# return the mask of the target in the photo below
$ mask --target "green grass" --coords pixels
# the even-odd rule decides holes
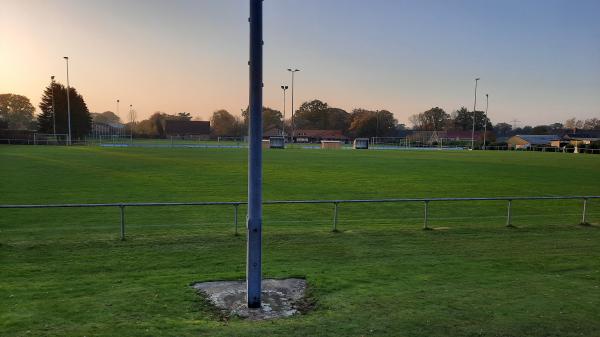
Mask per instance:
[[[588,204],[589,227],[577,226],[581,218],[581,201],[514,202],[514,229],[504,228],[506,206],[505,202],[477,202],[431,203],[430,224],[439,230],[421,231],[423,204],[340,205],[339,233],[331,233],[332,205],[269,205],[264,208],[264,273],[266,277],[306,276],[316,305],[313,312],[300,316],[269,322],[249,322],[234,318],[222,320],[188,286],[195,281],[244,278],[245,268],[245,237],[233,235],[233,207],[127,208],[127,241],[119,241],[119,214],[117,209],[72,209],[0,210],[0,336],[471,336],[598,336],[600,297],[600,199]],[[537,195],[600,195],[600,156],[554,153],[399,151],[289,150],[265,152],[264,193],[267,200],[425,197],[518,196]],[[242,149],[130,148],[0,146],[0,204],[246,200],[246,151]],[[243,207],[240,211],[240,228],[244,217]]]

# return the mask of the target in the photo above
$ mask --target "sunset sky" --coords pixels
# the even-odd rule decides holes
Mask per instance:
[[[490,117],[494,123],[519,119],[519,125],[549,123],[575,117],[582,119],[600,116],[600,0],[554,1],[510,1],[292,0],[264,0],[265,105],[282,110],[283,100],[280,85],[290,83],[289,66],[302,69],[296,76],[295,106],[314,97],[349,111],[356,107],[391,110],[400,122],[407,123],[410,115],[438,106],[450,112],[463,105],[472,110],[474,77],[480,77],[478,108],[485,108],[485,93],[490,95]],[[140,120],[158,110],[170,113],[187,112],[207,120],[213,111],[222,107],[237,115],[248,103],[248,0],[206,0],[180,1],[0,0],[0,92],[26,95],[37,108],[44,87],[53,75],[62,83],[66,82],[64,55],[70,57],[70,82],[84,97],[91,112],[116,111],[116,98],[121,100],[121,117],[126,116],[126,107],[132,103]]]

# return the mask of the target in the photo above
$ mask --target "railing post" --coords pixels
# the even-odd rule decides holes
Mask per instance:
[[[239,204],[234,204],[234,219],[235,231],[234,235],[236,236],[240,235],[238,233],[238,208]]]
[[[428,226],[428,208],[429,200],[425,200],[424,203],[424,219],[423,230],[430,230],[430,228]]]
[[[588,225],[586,217],[587,209],[587,203],[588,199],[586,198],[584,198],[583,206],[582,217],[581,225]]]
[[[332,232],[337,232],[338,212],[338,202],[334,202],[334,212],[333,223],[333,227]]]
[[[120,231],[120,237],[121,241],[124,241],[125,239],[125,207],[124,205],[120,205],[120,214],[121,218]]]
[[[513,227],[511,219],[511,212],[512,200],[509,199],[508,201],[507,214],[507,219],[506,226],[509,227]]]

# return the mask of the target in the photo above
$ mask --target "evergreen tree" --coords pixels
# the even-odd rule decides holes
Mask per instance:
[[[54,88],[50,85],[45,88],[39,107],[42,112],[38,117],[38,131],[42,133],[54,133],[54,128],[52,96],[54,95],[54,104],[56,115],[56,134],[68,134],[67,97],[67,88],[63,85],[59,83],[54,83]],[[80,139],[86,136],[91,130],[91,125],[92,119],[87,106],[83,98],[72,86],[69,91],[71,111],[71,129],[72,139]]]

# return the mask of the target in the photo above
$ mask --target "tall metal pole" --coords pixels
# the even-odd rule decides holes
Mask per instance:
[[[294,112],[294,73],[300,71],[299,69],[294,69],[288,68],[289,73],[290,71],[292,76],[291,81],[292,81],[291,86],[291,92],[292,90],[291,97],[291,115],[292,113],[291,122],[292,131],[291,136],[291,141],[293,144],[294,140],[295,131]]]
[[[117,116],[119,116],[120,119],[119,110],[119,105],[120,101],[118,98],[116,101],[116,112]],[[120,136],[122,136],[122,131],[119,132]]]
[[[129,107],[130,119],[131,123],[130,124],[130,142],[132,145],[133,139],[133,135],[134,119],[132,106],[131,103]]]
[[[487,149],[486,148],[486,144],[487,126],[487,121],[489,102],[489,94],[486,94],[486,106],[484,124],[484,131],[483,146],[483,150]]]
[[[246,272],[247,294],[247,304],[249,308],[259,308],[261,304],[261,288],[262,274],[261,270],[262,250],[262,88],[263,84],[262,80],[263,52],[262,47],[263,43],[262,36],[262,0],[250,0],[250,46],[249,77],[249,141],[248,174],[248,204],[247,227],[247,268]]]
[[[51,76],[51,86],[52,102],[52,106],[53,124],[53,129],[54,137],[56,140],[56,116],[55,107],[54,88],[54,80],[55,76]]]
[[[286,91],[288,88],[288,86],[286,85],[282,85],[281,88],[283,91],[283,96],[284,100],[283,105],[283,112],[282,131],[282,135],[284,138],[284,142],[285,140],[285,124],[286,106]]]
[[[475,81],[475,95],[473,113],[473,121],[472,136],[471,149],[474,150],[474,140],[475,122],[476,111],[477,93],[477,84],[480,79],[481,78],[476,78]]]
[[[71,128],[71,116],[70,99],[69,95],[70,91],[69,76],[69,57],[63,57],[66,61],[67,79],[67,105],[68,125],[68,145],[71,145],[72,141]]]

